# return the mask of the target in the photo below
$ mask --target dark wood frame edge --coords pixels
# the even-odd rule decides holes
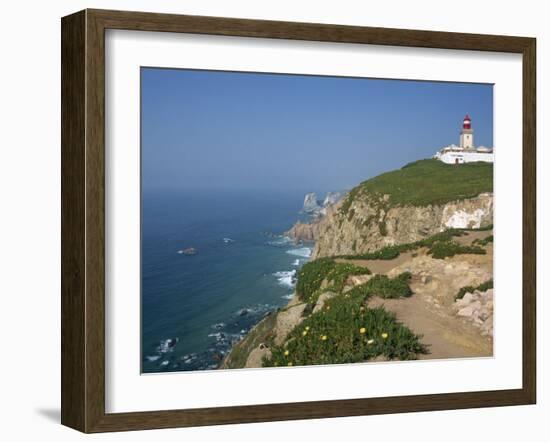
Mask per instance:
[[[62,178],[62,298],[61,305],[62,327],[62,395],[61,423],[84,432],[97,432],[319,418],[529,404],[536,403],[536,42],[535,38],[332,25],[102,10],[85,10],[62,18]],[[450,49],[521,53],[523,58],[523,359],[523,385],[521,389],[310,402],[109,414],[105,413],[104,220],[105,177],[104,172],[105,127],[104,84],[104,35],[106,29],[119,29],[206,34]]]

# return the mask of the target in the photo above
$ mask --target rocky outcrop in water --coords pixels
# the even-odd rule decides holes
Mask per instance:
[[[285,232],[284,235],[297,241],[315,241],[318,236],[318,232],[320,224],[318,220],[309,223],[299,222],[301,221],[296,222],[291,229]]]
[[[317,240],[321,220],[333,211],[337,203],[348,193],[344,191],[336,191],[327,193],[321,205],[318,204],[316,193],[309,193],[305,196],[304,205],[301,212],[308,213],[311,217],[310,222],[297,221],[293,227],[283,234],[297,241],[313,241]]]
[[[319,211],[321,208],[318,201],[316,193],[312,192],[305,195],[303,206],[301,212],[310,214]]]

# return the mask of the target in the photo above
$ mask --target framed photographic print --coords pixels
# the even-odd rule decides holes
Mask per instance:
[[[98,432],[526,404],[536,403],[535,304],[535,183],[535,40],[531,38],[97,10],[85,10],[62,19],[62,423],[85,432]]]

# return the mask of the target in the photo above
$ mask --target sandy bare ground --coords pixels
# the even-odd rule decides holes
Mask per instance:
[[[414,332],[422,336],[422,342],[428,346],[430,354],[420,355],[420,359],[439,359],[492,356],[493,348],[492,338],[481,336],[479,329],[455,315],[453,308],[454,298],[459,289],[467,285],[476,286],[492,278],[493,273],[492,244],[488,245],[486,255],[458,255],[442,260],[433,259],[422,249],[406,253],[393,260],[353,260],[355,264],[365,266],[375,273],[387,274],[392,277],[407,270],[412,273],[411,287],[414,293],[410,298],[390,299],[372,298],[368,304],[372,307],[383,305],[387,310],[396,314],[397,318]],[[491,230],[482,232],[469,232],[464,236],[457,238],[462,244],[470,244],[473,240],[491,235]]]
[[[442,359],[470,357],[492,356],[492,340],[481,337],[479,331],[468,324],[452,316],[441,307],[437,308],[417,293],[409,299],[385,300],[378,298],[373,298],[369,303],[370,308],[382,305],[388,310],[396,314],[398,320],[403,323],[415,333],[423,336],[421,340],[428,347],[429,354],[419,355],[419,359]]]

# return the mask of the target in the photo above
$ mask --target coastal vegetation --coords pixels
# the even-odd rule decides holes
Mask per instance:
[[[376,275],[366,283],[355,287],[346,293],[340,294],[327,301],[321,310],[312,314],[299,324],[289,335],[285,343],[271,348],[271,356],[263,358],[263,366],[283,366],[348,363],[368,361],[376,358],[405,360],[416,359],[419,354],[428,353],[427,347],[421,343],[420,336],[416,335],[408,328],[396,320],[395,315],[387,311],[383,307],[371,308],[367,307],[367,300],[374,295],[389,298],[406,297],[411,296],[412,292],[408,284],[411,274],[406,272],[392,279],[384,275]]]
[[[244,368],[251,351],[261,345],[271,346],[273,341],[273,332],[277,319],[277,313],[271,313],[259,322],[248,335],[247,338],[242,340],[232,347],[231,351],[223,362],[223,367],[238,368]]]
[[[472,286],[466,286],[461,288],[455,296],[455,300],[458,300],[463,298],[466,293],[472,293],[477,290],[478,291],[483,292],[493,288],[493,279],[491,279],[474,287]]]
[[[472,244],[474,245],[485,246],[488,244],[493,242],[493,235],[490,235],[482,239],[478,239],[474,240]]]
[[[396,258],[402,253],[415,250],[423,247],[428,248],[428,252],[434,259],[442,259],[446,257],[451,257],[457,254],[485,254],[486,252],[482,246],[486,245],[489,241],[483,241],[469,245],[462,245],[453,240],[454,237],[459,237],[466,234],[467,229],[449,229],[424,239],[409,243],[387,246],[375,251],[360,254],[346,255],[338,256],[341,258],[353,260],[391,260]]]
[[[341,292],[347,279],[351,275],[362,275],[371,273],[368,268],[359,266],[349,263],[337,263],[333,258],[321,258],[307,263],[300,269],[296,289],[299,299],[314,305],[321,291],[332,291],[337,293]]]
[[[451,201],[472,198],[482,193],[493,191],[493,165],[489,163],[479,162],[463,164],[458,167],[433,159],[427,159],[410,163],[399,169],[382,174],[363,182],[350,191],[340,209],[342,213],[347,214],[356,198],[365,198],[369,195],[388,195],[386,207],[411,205],[412,206],[424,206],[438,204],[444,204]]]

